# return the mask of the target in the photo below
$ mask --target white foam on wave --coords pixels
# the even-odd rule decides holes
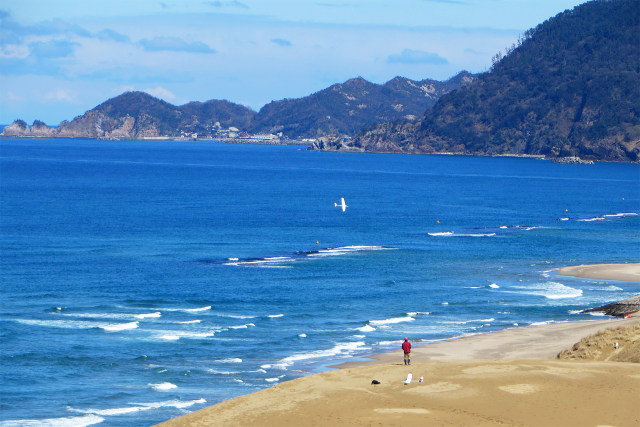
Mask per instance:
[[[76,312],[57,312],[54,314],[67,317],[89,318],[96,319],[104,319],[121,320],[134,319],[157,318],[161,317],[161,312],[145,313],[114,313]]]
[[[285,315],[283,314],[277,314],[273,315],[269,315],[266,317],[273,318],[277,318],[282,317]]]
[[[378,346],[385,347],[394,346],[398,345],[401,341],[399,340],[394,340],[390,341],[380,341],[375,343],[374,346]]]
[[[152,409],[151,407],[139,406],[131,406],[127,407],[118,408],[102,409],[95,409],[91,408],[87,409],[68,408],[69,411],[74,412],[86,414],[92,414],[104,416],[112,416],[125,415],[142,411]]]
[[[203,397],[199,399],[184,401],[175,399],[173,400],[157,402],[143,403],[134,403],[132,404],[148,407],[155,409],[166,407],[173,407],[178,409],[182,409],[190,407],[196,404],[203,404],[207,402]]]
[[[388,247],[365,245],[351,245],[349,246],[345,246],[333,248],[322,249],[316,252],[312,252],[307,254],[308,257],[315,257],[338,256],[356,252],[373,251],[393,249]]]
[[[551,320],[547,321],[543,321],[535,322],[530,323],[530,326],[541,326],[558,323],[567,323],[567,321],[558,321]]]
[[[241,372],[235,371],[224,371],[213,369],[207,369],[207,372],[214,374],[221,375],[234,375],[239,373]]]
[[[459,324],[480,323],[484,323],[491,322],[495,321],[495,318],[488,318],[484,319],[472,319],[466,320],[446,321],[444,320],[439,323],[446,324]]]
[[[290,364],[284,363],[274,363],[270,364],[264,364],[259,367],[263,370],[263,373],[267,373],[266,369],[273,369],[286,370],[289,365]]]
[[[115,332],[125,330],[134,329],[138,328],[138,322],[130,322],[128,323],[112,324],[105,326],[101,326],[101,330],[102,329],[106,331]]]
[[[450,236],[454,235],[454,232],[452,231],[449,231],[445,232],[436,232],[428,233],[428,235],[433,237],[446,236]]]
[[[113,416],[126,415],[138,412],[167,407],[171,407],[179,409],[182,409],[190,407],[196,404],[202,404],[206,403],[206,399],[202,398],[200,399],[186,401],[178,400],[173,400],[157,402],[143,403],[131,403],[132,406],[118,408],[100,409],[81,409],[69,407],[67,408],[69,411],[86,414],[90,414],[104,416]]]
[[[590,218],[586,218],[578,219],[576,221],[582,222],[586,222],[601,221],[605,220],[607,218],[601,217],[594,217]]]
[[[169,382],[163,382],[165,383],[153,384],[148,384],[153,390],[158,391],[167,391],[178,387],[176,385]]]
[[[220,359],[216,360],[216,362],[221,363],[241,363],[244,361],[240,358],[227,358],[223,359]]]
[[[251,315],[242,315],[230,314],[216,313],[215,315],[219,317],[225,317],[237,319],[249,319],[256,318],[259,316]]]
[[[201,323],[201,320],[195,319],[197,320],[183,321],[178,321],[174,323],[178,324],[194,324]]]
[[[526,294],[543,296],[548,299],[553,299],[551,300],[574,298],[582,296],[583,291],[580,289],[570,287],[558,282],[549,281],[551,282],[538,283],[528,286],[515,286],[516,289],[522,289]]]
[[[200,339],[213,337],[216,333],[222,330],[217,330],[215,331],[198,332],[182,331],[154,331],[156,332],[152,337],[164,340],[173,341],[183,338],[190,339]]]
[[[408,312],[407,315],[413,317],[415,317],[421,315],[430,315],[430,312]]]
[[[623,213],[609,214],[605,214],[604,217],[609,218],[618,218],[632,216],[638,216],[638,213],[633,212],[629,212],[627,213]]]
[[[496,289],[500,288],[500,286],[494,283],[493,283],[489,285],[487,285],[491,288]]]
[[[382,325],[386,325],[399,323],[413,321],[416,319],[410,316],[406,316],[404,317],[399,317],[380,320],[371,320],[370,319],[369,324],[378,326]]]
[[[348,356],[357,351],[368,349],[371,347],[366,347],[365,342],[361,341],[354,342],[340,343],[329,349],[319,350],[306,353],[301,353],[286,357],[279,361],[286,366],[288,366],[294,363],[311,359],[332,357],[339,356]]]
[[[364,326],[359,328],[355,328],[358,330],[362,332],[371,332],[376,330],[376,328],[375,328],[370,325],[366,325]]]
[[[64,417],[60,418],[38,419],[10,420],[0,421],[0,427],[28,427],[32,426],[36,427],[82,427],[101,423],[106,420],[99,416],[90,414],[77,417]]]
[[[185,312],[192,313],[201,312],[211,310],[212,306],[211,305],[207,305],[209,306],[206,306],[198,308],[183,309],[181,310]]]
[[[152,318],[159,318],[161,317],[161,313],[159,312],[154,312],[152,313],[148,313],[138,314],[134,315],[134,317],[139,319]]]
[[[246,329],[249,327],[253,327],[256,325],[252,323],[246,323],[248,324],[230,326],[227,328],[232,329]]]
[[[89,329],[102,327],[107,326],[109,324],[104,322],[86,321],[64,320],[50,320],[28,319],[10,319],[25,325],[39,326],[60,328],[67,329]]]
[[[195,308],[162,308],[158,309],[161,311],[165,311],[176,312],[176,311],[188,313],[197,313],[211,310],[213,306],[209,305],[207,306]]]
[[[308,336],[304,333],[300,333],[302,334],[298,334],[298,337],[302,338],[306,338]]]
[[[281,264],[286,264],[291,263],[296,261],[296,259],[291,257],[266,257],[266,258],[243,261],[225,262],[224,265],[235,266],[259,267],[276,268],[287,268],[289,267]]]

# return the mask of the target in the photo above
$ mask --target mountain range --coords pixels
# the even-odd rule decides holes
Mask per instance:
[[[621,161],[638,161],[640,154],[640,10],[638,0],[597,0],[586,3],[564,12],[527,31],[516,44],[508,48],[505,56],[497,54],[491,71],[478,76],[474,83],[444,95],[420,120],[388,122],[367,130],[348,142],[318,142],[314,148],[329,150],[422,153],[455,153],[477,155],[540,155],[548,157],[578,156],[584,159]]]
[[[224,100],[212,100],[205,102],[191,102],[180,106],[176,106],[143,92],[127,92],[108,100],[69,122],[64,120],[54,129],[37,120],[30,128],[25,121],[18,120],[3,130],[3,136],[109,138],[117,139],[161,137],[178,137],[185,133],[205,135],[215,127],[233,127],[243,131],[255,133],[279,133],[286,139],[311,138],[328,135],[334,138],[353,136],[364,128],[385,121],[402,119],[413,120],[420,118],[428,108],[432,107],[440,96],[475,80],[475,76],[467,72],[462,72],[446,81],[427,80],[415,81],[407,78],[397,77],[382,85],[369,82],[362,78],[354,78],[300,99],[286,99],[269,103],[258,112],[241,105]]]
[[[4,129],[3,136],[28,136],[116,138],[177,137],[184,134],[207,134],[214,127],[232,127],[246,132],[278,134],[281,139],[318,138],[311,148],[323,150],[416,153],[452,153],[472,155],[534,155],[555,158],[577,157],[589,160],[640,161],[640,10],[638,0],[593,0],[561,13],[524,33],[516,43],[494,57],[490,71],[477,75],[463,72],[444,82],[429,80],[418,81],[397,77],[381,85],[357,78],[330,87],[305,97],[271,102],[256,112],[246,107],[226,101],[192,102],[178,107],[141,92],[128,92],[107,101],[68,122],[64,121],[54,129],[37,120],[31,127],[19,120]]]

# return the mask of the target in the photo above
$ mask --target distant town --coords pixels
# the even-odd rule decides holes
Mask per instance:
[[[310,138],[290,139],[281,132],[274,134],[270,134],[261,133],[255,134],[244,131],[235,127],[223,128],[218,121],[204,131],[196,132],[181,131],[181,138],[195,140],[213,140],[225,142],[264,144],[296,144],[307,145],[312,144],[326,138]],[[352,139],[349,137],[344,137],[343,139]],[[335,137],[329,139],[335,140]]]

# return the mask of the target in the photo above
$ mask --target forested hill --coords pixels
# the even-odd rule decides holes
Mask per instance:
[[[286,99],[269,103],[258,112],[252,121],[250,131],[257,132],[276,133],[281,132],[290,137],[315,137],[328,135],[345,136],[354,136],[363,129],[371,125],[387,121],[403,119],[411,121],[420,119],[426,110],[432,107],[442,95],[474,81],[476,76],[464,71],[444,82],[428,79],[417,81],[402,77],[396,77],[382,85],[373,83],[359,77],[330,87],[305,97],[297,99]]]
[[[638,161],[640,153],[640,2],[636,0],[601,0],[586,3],[556,16],[526,32],[518,43],[509,48],[505,57],[497,55],[491,71],[482,75],[472,84],[443,96],[419,123],[397,122],[377,126],[359,135],[348,147],[335,145],[320,148],[332,149],[345,148],[370,151],[426,153],[449,152],[472,154],[531,154],[551,157],[576,156],[588,159]]]
[[[417,120],[444,94],[475,80],[475,76],[466,72],[462,72],[446,81],[425,80],[416,81],[401,77],[397,77],[382,85],[369,82],[361,78],[351,79],[342,84],[338,84],[303,98],[275,101],[265,106],[257,113],[247,107],[224,100],[212,100],[205,102],[191,102],[177,107],[143,92],[127,92],[108,100],[70,121],[64,121],[56,128],[51,128],[39,120],[30,127],[23,120],[18,120],[3,130],[1,136],[47,137],[122,138],[178,137],[183,134],[208,134],[214,128],[232,128],[258,133],[277,133],[291,139],[329,135],[336,137],[353,136],[365,127],[389,120],[400,119]]]

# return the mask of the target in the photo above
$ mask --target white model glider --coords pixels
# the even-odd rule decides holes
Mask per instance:
[[[337,207],[341,207],[342,211],[345,212],[348,206],[345,201],[344,197],[342,197],[340,203],[334,203],[334,206]]]

